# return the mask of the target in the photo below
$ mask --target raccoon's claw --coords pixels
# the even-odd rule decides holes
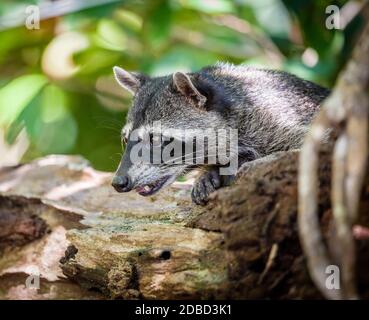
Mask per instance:
[[[203,175],[198,178],[193,187],[191,195],[193,202],[194,202],[199,205],[204,205],[208,202],[209,198],[209,195],[217,189],[221,187],[221,182],[219,174],[217,170],[213,170],[203,174]]]

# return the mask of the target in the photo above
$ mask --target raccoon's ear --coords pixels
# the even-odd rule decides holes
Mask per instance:
[[[183,95],[190,99],[197,107],[204,108],[207,98],[199,92],[199,91],[195,86],[189,77],[189,76],[184,73],[180,72],[177,72],[173,74],[173,83],[176,89]]]
[[[133,94],[135,94],[139,88],[143,85],[147,78],[145,75],[139,73],[133,72],[129,72],[117,66],[113,66],[113,70],[116,80],[120,86],[121,86]]]

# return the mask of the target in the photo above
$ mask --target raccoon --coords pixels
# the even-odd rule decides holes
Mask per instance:
[[[215,65],[206,67],[197,72],[189,73],[177,72],[171,75],[159,77],[150,77],[141,73],[129,72],[119,67],[113,67],[115,78],[120,85],[134,95],[133,104],[128,113],[126,123],[122,130],[122,139],[126,144],[125,151],[112,182],[113,187],[119,192],[127,192],[133,190],[144,196],[151,195],[173,182],[181,175],[197,167],[203,172],[194,184],[191,194],[193,202],[202,205],[206,204],[211,193],[217,189],[230,184],[235,176],[219,174],[222,165],[218,163],[197,165],[183,163],[169,164],[160,163],[156,164],[140,161],[132,162],[130,155],[137,142],[130,139],[133,130],[146,132],[152,140],[151,126],[158,120],[164,128],[179,128],[184,130],[233,128],[237,129],[237,154],[238,166],[247,161],[251,161],[279,151],[299,148],[307,131],[322,102],[329,95],[329,90],[318,85],[282,71],[262,69],[246,66],[237,66],[227,63],[218,63]]]

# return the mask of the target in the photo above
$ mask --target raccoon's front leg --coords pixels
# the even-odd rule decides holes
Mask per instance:
[[[193,186],[191,195],[193,202],[199,205],[205,205],[209,199],[209,195],[217,189],[221,188],[221,187],[230,185],[234,180],[235,176],[220,176],[218,167],[212,167],[206,172],[201,175],[195,182]]]

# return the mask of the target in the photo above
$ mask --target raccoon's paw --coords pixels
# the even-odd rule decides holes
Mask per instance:
[[[222,186],[221,179],[218,170],[212,170],[205,173],[198,178],[195,182],[192,189],[191,197],[193,202],[199,205],[204,205],[208,202],[210,194]]]

